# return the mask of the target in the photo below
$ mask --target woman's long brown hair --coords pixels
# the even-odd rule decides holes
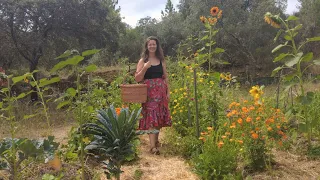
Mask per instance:
[[[162,62],[164,61],[164,58],[163,49],[161,48],[159,40],[155,37],[153,36],[151,36],[147,38],[145,44],[144,42],[144,47],[142,52],[141,57],[144,61],[146,63],[148,61],[149,53],[148,48],[148,44],[150,40],[155,40],[156,42],[157,48],[155,54],[158,59]]]

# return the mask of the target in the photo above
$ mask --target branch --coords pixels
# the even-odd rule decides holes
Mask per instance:
[[[20,54],[27,60],[31,63],[32,62],[30,58],[28,57],[27,56],[27,55],[23,53],[21,49],[19,48],[18,44],[14,31],[13,16],[14,16],[13,13],[10,13],[10,20],[9,24],[11,36],[15,46]]]
[[[243,52],[252,59],[253,63],[256,63],[256,61],[254,57],[251,52],[250,52],[246,46],[244,46],[240,39],[233,34],[224,29],[223,29],[226,33],[232,37],[237,41],[238,45],[240,45],[240,48],[244,50]]]

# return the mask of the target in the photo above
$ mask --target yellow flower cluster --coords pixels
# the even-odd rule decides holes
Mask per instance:
[[[178,112],[181,113],[186,112],[188,111],[186,107],[185,109],[185,106],[180,104],[181,101],[188,98],[187,89],[187,87],[183,87],[185,88],[175,89],[174,90],[170,92],[170,94],[174,94],[174,93],[178,94],[178,97],[177,98],[173,100],[174,104],[172,114],[173,115],[177,114]],[[183,102],[182,103],[183,105]]]
[[[258,86],[253,86],[249,92],[252,97],[254,97],[254,100],[257,101],[258,101],[263,93],[262,89],[263,87],[264,86],[260,87],[257,85]]]
[[[231,81],[232,79],[232,75],[229,73],[221,73],[220,76],[221,79],[223,79],[227,81]]]

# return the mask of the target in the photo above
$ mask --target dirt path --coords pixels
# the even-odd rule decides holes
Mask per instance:
[[[186,163],[185,163],[184,159],[178,157],[166,156],[162,154],[158,156],[149,153],[149,141],[147,135],[143,135],[139,137],[141,141],[139,158],[140,158],[138,162],[132,165],[126,165],[122,167],[124,172],[121,176],[121,179],[126,180],[144,179],[149,180],[157,180],[161,179],[166,180],[195,180],[200,179],[191,171],[191,167]],[[166,147],[161,147],[160,151],[163,149]],[[161,140],[161,133],[160,138]]]

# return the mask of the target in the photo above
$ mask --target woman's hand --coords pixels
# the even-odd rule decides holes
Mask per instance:
[[[147,69],[151,67],[151,61],[147,61],[149,62],[144,63],[144,68]]]

